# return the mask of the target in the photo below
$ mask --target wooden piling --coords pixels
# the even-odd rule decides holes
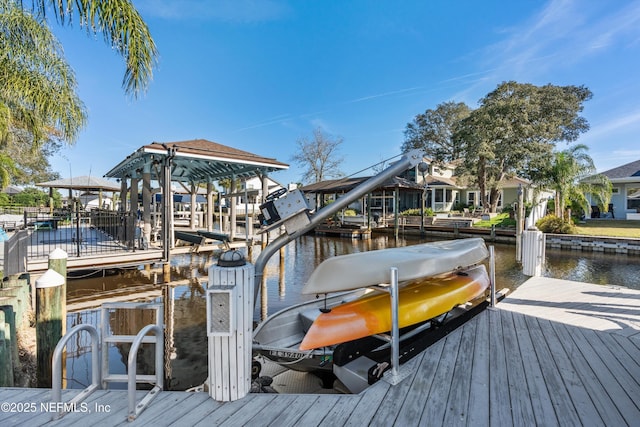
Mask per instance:
[[[64,282],[62,285],[60,306],[62,311],[62,335],[66,334],[66,309],[67,273],[67,263],[68,255],[64,250],[57,248],[49,254],[48,261],[48,268],[53,270],[59,274],[64,278]]]
[[[169,262],[165,262],[163,265],[163,283],[169,283],[171,280],[171,273],[170,264]]]
[[[13,360],[11,348],[10,329],[10,325],[6,322],[5,311],[0,311],[0,386],[5,387],[10,387],[14,385],[13,370]]]
[[[16,313],[12,305],[4,305],[0,307],[0,313],[4,313],[5,335],[5,342],[7,343],[7,347],[10,351],[13,364],[17,363],[19,359],[19,354],[17,342],[17,330]],[[2,323],[0,322],[0,328]]]
[[[52,374],[51,370],[52,362],[52,355],[57,344],[62,337],[63,324],[66,319],[63,317],[62,296],[63,286],[65,282],[65,278],[61,275],[52,269],[48,269],[36,282],[36,336],[37,358],[37,368],[36,372],[37,380],[37,386],[43,388],[51,388],[52,384]]]
[[[32,304],[30,292],[30,277],[28,273],[17,274],[6,277],[0,283],[0,305],[12,305],[15,318],[16,328],[21,328],[25,325],[28,325],[28,321],[27,316]]]

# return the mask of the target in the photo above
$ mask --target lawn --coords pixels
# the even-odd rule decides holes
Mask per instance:
[[[612,237],[621,237],[640,238],[640,221],[630,220],[594,219],[590,219],[576,225],[576,234],[583,235],[603,236]],[[494,225],[499,228],[502,227],[508,227],[515,228],[515,220],[509,219],[509,215],[505,213],[486,221],[479,221],[474,224],[475,227],[484,227],[488,228]]]
[[[640,238],[640,221],[634,220],[603,220],[591,219],[576,225],[577,234],[584,235],[619,237],[623,237]]]
[[[489,220],[484,220],[478,221],[474,223],[474,227],[490,228],[492,225],[498,228],[502,227],[509,228],[515,228],[516,223],[514,219],[510,219],[509,214],[507,213],[502,213]]]

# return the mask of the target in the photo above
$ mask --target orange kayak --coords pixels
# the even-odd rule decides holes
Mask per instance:
[[[481,296],[489,285],[489,277],[483,264],[461,271],[411,281],[399,289],[399,328],[407,327],[434,318],[449,311],[456,306],[467,302]],[[338,344],[391,330],[391,317],[390,294],[381,291],[332,308],[330,312],[319,314],[305,335],[300,345],[300,350],[306,350]]]

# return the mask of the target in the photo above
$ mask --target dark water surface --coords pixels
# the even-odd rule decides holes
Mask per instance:
[[[165,389],[182,390],[202,384],[207,376],[206,307],[202,282],[206,280],[209,266],[216,261],[216,254],[186,254],[172,258],[171,277],[164,277],[161,269],[132,269],[101,277],[87,277],[68,281],[67,301],[71,305],[84,302],[97,308],[100,303],[117,299],[131,301],[137,300],[163,302],[167,335],[165,342],[165,369],[168,379]],[[338,238],[303,236],[285,247],[283,259],[276,253],[266,267],[266,292],[261,292],[254,316],[256,321],[281,309],[302,301],[315,298],[315,295],[301,295],[300,291],[307,278],[322,260],[338,255],[426,242],[435,239],[403,238],[396,241],[392,236],[383,236],[364,241]],[[543,276],[600,284],[608,284],[640,289],[640,256],[557,250],[548,249]],[[494,244],[496,259],[496,281],[498,289],[505,287],[514,290],[529,277],[524,276],[515,260],[515,246],[510,244]],[[90,381],[90,357],[87,353],[90,344],[82,336],[68,349],[71,356],[67,360],[68,388],[84,388]],[[80,309],[68,315],[68,328],[80,323],[99,324],[99,309]],[[111,373],[125,373],[127,346],[113,346],[109,348]],[[125,323],[137,330],[151,322],[145,316],[127,319]],[[253,262],[258,257],[260,247],[254,247]],[[110,388],[127,388],[113,384]],[[132,325],[137,320],[141,324]]]

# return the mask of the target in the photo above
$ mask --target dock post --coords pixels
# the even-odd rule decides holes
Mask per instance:
[[[392,353],[392,375],[396,378],[399,374],[399,313],[398,308],[399,304],[398,283],[398,270],[396,267],[392,267],[390,271],[390,293],[391,301],[392,323],[392,341],[391,345]]]
[[[530,276],[541,276],[542,272],[542,267],[544,263],[545,251],[545,235],[534,226],[533,226],[522,233],[522,258],[523,274]]]
[[[496,295],[495,272],[495,249],[492,244],[489,249],[490,285],[490,307],[495,307],[497,302],[496,299]]]
[[[13,311],[12,306],[3,306],[0,310],[0,387],[14,387],[14,364],[16,363],[17,347],[15,340],[15,322],[13,318]]]
[[[523,230],[525,209],[524,208],[524,199],[522,186],[523,185],[519,184],[518,189],[518,196],[516,216],[516,262],[523,262],[522,258],[523,258],[522,238]]]
[[[55,348],[58,342],[62,337],[63,323],[65,319],[62,316],[63,310],[61,305],[62,299],[62,292],[65,279],[64,277],[52,269],[48,269],[35,283],[36,293],[36,334],[37,368],[36,372],[37,380],[37,386],[43,388],[50,388],[52,385],[52,375],[51,368],[52,356]]]
[[[251,388],[252,339],[253,325],[253,294],[254,266],[246,261],[244,257],[239,251],[232,250],[222,253],[217,264],[209,267],[207,297],[207,332],[208,338],[209,394],[215,401],[234,401],[246,396]]]
[[[48,269],[51,269],[58,273],[64,278],[64,282],[62,286],[60,301],[61,309],[61,315],[63,320],[66,320],[66,293],[67,283],[66,279],[67,275],[67,264],[68,254],[63,249],[57,248],[49,254],[48,261]],[[62,335],[66,334],[66,321],[63,321],[62,324]]]

